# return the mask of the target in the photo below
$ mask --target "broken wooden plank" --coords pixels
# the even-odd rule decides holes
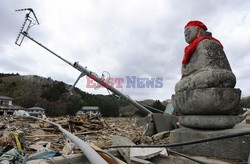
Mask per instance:
[[[109,156],[108,155],[101,152],[99,152],[97,151],[98,154],[110,164],[115,164],[115,161]],[[101,149],[93,143],[90,143],[90,146],[95,150],[103,150]],[[115,157],[117,161],[118,159],[119,163],[120,164],[126,164],[126,163]]]
[[[28,138],[44,138],[55,137],[59,137],[63,135],[57,135],[51,134],[53,135],[37,135],[27,136],[24,137]]]
[[[83,135],[95,133],[98,133],[98,131],[88,131],[86,132],[74,133],[74,135]]]

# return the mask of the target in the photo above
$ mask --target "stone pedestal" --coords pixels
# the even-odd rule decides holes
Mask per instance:
[[[180,113],[183,115],[228,115],[238,111],[239,110],[238,106],[240,101],[241,91],[240,89],[228,88],[202,88],[204,89],[199,89],[189,90],[181,92],[176,92],[176,93],[173,98],[174,106],[178,111]]]
[[[197,155],[209,157],[214,157],[222,159],[241,160],[247,161],[249,156],[250,150],[250,135],[245,135],[247,136],[243,136],[226,139],[221,140],[213,141],[197,144],[182,146],[171,148],[172,149],[181,153],[182,153],[190,155]],[[250,131],[250,126],[244,126],[241,124],[236,126],[232,129],[220,130],[199,130],[187,128],[182,127],[182,128],[174,130],[170,133],[170,143],[177,143],[194,140],[207,138],[224,135],[237,133],[239,132]]]
[[[236,114],[238,114],[241,91],[240,89],[228,88],[205,88],[201,89],[188,90],[180,92],[176,92],[176,94],[172,96],[174,108],[182,115],[179,120],[180,125],[191,128],[206,129],[224,129],[233,127],[244,119],[239,116],[231,116]]]
[[[243,121],[246,117],[247,116],[237,116],[219,115],[185,115],[179,117],[179,123],[183,126],[191,128],[204,129],[210,130],[208,129],[215,130],[232,128],[237,124]]]

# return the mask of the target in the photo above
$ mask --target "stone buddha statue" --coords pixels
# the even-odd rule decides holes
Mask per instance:
[[[184,29],[185,39],[188,44],[185,49],[182,63],[181,80],[175,85],[175,95],[172,96],[174,106],[181,115],[182,115],[179,120],[180,124],[187,127],[206,129],[221,129],[230,128],[236,125],[242,118],[237,116],[233,116],[239,109],[239,105],[241,92],[240,89],[234,89],[236,82],[236,78],[232,71],[224,51],[221,43],[213,37],[211,33],[207,31],[207,27],[200,21],[189,21]]]

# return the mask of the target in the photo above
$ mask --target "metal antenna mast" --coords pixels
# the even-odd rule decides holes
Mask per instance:
[[[20,9],[15,11],[23,11],[27,10],[29,11],[26,15],[25,20],[22,26],[15,43],[16,44],[19,46],[21,45],[25,37],[29,38],[31,40],[51,53],[65,62],[81,72],[75,83],[73,85],[70,90],[70,92],[72,91],[79,80],[82,77],[86,75],[87,76],[106,88],[114,93],[119,96],[126,100],[135,106],[140,110],[146,112],[150,114],[152,112],[137,102],[133,100],[128,96],[125,95],[121,92],[112,86],[103,79],[96,74],[96,73],[89,70],[85,67],[81,66],[78,62],[74,62],[74,64],[73,64],[60,56],[42,44],[31,37],[29,36],[28,31],[31,27],[39,23],[34,12],[31,8],[28,8],[24,9]],[[32,12],[33,18],[31,15]]]
[[[25,19],[25,20],[22,26],[15,42],[18,46],[22,46],[21,45],[25,36],[22,34],[25,33],[27,34],[29,29],[33,26],[37,24],[38,26],[39,24],[39,22],[32,8],[26,8],[22,9],[15,10],[16,12],[23,11],[30,11],[26,14]]]

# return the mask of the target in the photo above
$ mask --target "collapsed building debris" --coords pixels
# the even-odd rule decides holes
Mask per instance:
[[[56,128],[47,122],[32,119],[22,118],[16,118],[12,116],[2,116],[0,119],[0,150],[2,150],[0,156],[0,163],[10,161],[14,163],[23,162],[33,163],[38,161],[50,159],[63,160],[59,158],[64,156],[73,160],[87,161],[86,157],[78,154],[82,153],[78,146],[62,134],[58,128]],[[82,115],[61,117],[50,117],[48,118],[44,116],[43,118],[61,125],[65,129],[90,144],[92,148],[103,148],[116,145],[124,145],[124,140],[126,140],[125,145],[145,144],[154,146],[156,145],[169,143],[169,131],[165,131],[151,136],[143,136],[145,126],[136,127],[136,119],[132,118],[103,118],[99,116],[91,116],[87,113]],[[172,159],[172,153],[168,156],[169,151],[161,147],[156,148],[130,148],[119,149],[122,151],[117,152],[117,149],[107,149],[113,154],[128,163],[144,162],[149,163],[153,161],[159,161],[159,158],[164,161]],[[128,151],[130,154],[124,155],[123,151]],[[120,140],[123,144],[116,142]]]
[[[4,117],[0,117],[1,124],[0,129],[1,129],[0,138],[0,148],[3,154],[13,149],[18,150],[22,155],[22,153],[26,156],[31,156],[28,160],[34,159],[38,159],[33,157],[35,153],[42,152],[49,152],[50,155],[46,154],[46,156],[51,156],[52,153],[54,157],[61,154],[65,155],[74,154],[80,153],[80,149],[60,132],[58,128],[54,128],[50,123],[31,119],[20,118],[16,118],[12,116],[6,116]],[[140,138],[143,131],[143,127],[136,128],[132,128],[128,121],[135,125],[136,120],[130,119],[120,118],[102,118],[99,116],[94,116],[90,117],[87,113],[82,115],[62,117],[47,118],[47,119],[59,124],[68,131],[77,136],[83,140],[90,143],[91,142],[101,148],[106,147],[112,145],[111,137],[114,135],[122,135],[127,137],[136,142],[138,142]],[[13,158],[12,158],[8,160],[18,160]],[[43,156],[44,155],[39,154],[39,156]]]

